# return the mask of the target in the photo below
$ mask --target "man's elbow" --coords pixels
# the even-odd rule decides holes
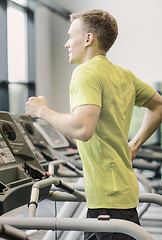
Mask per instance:
[[[85,128],[81,130],[79,135],[78,140],[82,141],[83,142],[87,142],[89,139],[90,141],[90,139],[93,135],[94,131],[92,131],[88,129],[85,129]]]
[[[89,139],[93,136],[88,137],[90,136],[84,136],[80,139],[82,142],[86,142],[90,140]]]
[[[162,103],[159,109],[161,110],[159,110],[160,112],[161,118],[162,120]]]
[[[156,116],[160,119],[158,120],[162,122],[162,104],[160,105],[156,108]]]

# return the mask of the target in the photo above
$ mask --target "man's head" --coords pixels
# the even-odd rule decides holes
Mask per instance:
[[[90,32],[96,35],[100,45],[100,48],[106,51],[107,52],[111,47],[115,41],[117,37],[118,33],[118,28],[116,20],[107,12],[102,10],[84,10],[86,11],[81,11],[75,12],[70,15],[71,22],[72,22],[76,19],[80,19],[83,22],[85,30],[87,33]]]
[[[69,41],[68,41],[65,46],[69,49],[73,49],[71,48],[77,44],[79,46],[77,55],[81,54],[82,59],[85,53],[84,51],[86,48],[95,44],[95,48],[96,48],[100,51],[106,53],[111,47],[115,41],[117,37],[118,33],[118,29],[116,20],[112,17],[109,13],[102,10],[85,10],[83,11],[79,11],[75,12],[70,15],[71,25],[68,35],[69,35]],[[75,59],[75,58],[74,54],[70,60],[69,60],[72,64],[74,59],[74,63],[78,62],[79,63],[83,62],[83,60],[79,61],[79,59]],[[72,42],[72,47],[69,45],[71,45],[71,41],[70,41],[74,36],[75,38],[75,43]],[[69,50],[70,55],[74,51]],[[76,40],[77,37],[77,42]]]

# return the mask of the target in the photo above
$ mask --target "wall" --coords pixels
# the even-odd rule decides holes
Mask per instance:
[[[46,96],[49,107],[61,112],[69,111],[69,91],[68,91],[71,73],[71,66],[68,61],[68,55],[67,51],[64,47],[66,39],[66,33],[68,30],[70,23],[59,16],[55,14],[43,7],[38,7],[35,14],[36,30],[36,44],[35,42],[36,50],[36,88],[37,96],[42,95]]]
[[[162,58],[162,33],[161,29],[162,17],[161,11],[162,7],[162,0],[113,0],[85,0],[80,1],[72,0],[52,0],[55,2],[72,11],[83,9],[100,8],[108,11],[115,17],[118,22],[119,28],[119,37],[115,44],[110,51],[108,55],[109,60],[133,71],[139,78],[152,85],[157,81],[162,81],[162,70],[161,66]],[[68,64],[68,53],[64,46],[67,39],[67,33],[70,23],[62,18],[43,7],[39,7],[36,11],[35,17],[36,29],[36,69],[37,95],[46,95],[49,106],[59,112],[69,112],[69,84],[71,73],[76,66]]]

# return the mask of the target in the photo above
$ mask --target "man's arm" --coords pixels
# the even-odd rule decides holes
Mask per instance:
[[[54,127],[57,130],[62,133],[66,136],[83,141],[88,141],[92,136],[95,130],[96,126],[100,113],[100,107],[96,105],[83,105],[75,108],[73,114],[64,114],[56,112],[47,107],[47,105],[46,98],[42,96],[38,97],[31,97],[26,104],[26,114],[29,115],[34,118],[40,118],[44,120]]]
[[[138,150],[141,146],[156,130],[161,123],[162,121],[162,98],[158,93],[154,93],[156,94],[142,106],[146,108],[147,108],[145,113],[141,127],[134,138],[129,142],[130,151],[131,151],[132,160],[134,159],[136,155]]]

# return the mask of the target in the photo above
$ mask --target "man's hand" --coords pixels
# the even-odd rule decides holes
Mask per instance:
[[[162,97],[157,93],[155,93],[155,95],[145,103],[142,106],[146,108],[145,114],[143,120],[143,121],[139,130],[133,139],[129,142],[129,146],[132,159],[133,160],[136,156],[138,150],[146,141],[157,129],[158,127],[162,122]]]
[[[43,113],[44,108],[48,107],[47,106],[47,102],[45,97],[44,96],[41,96],[37,97],[31,97],[29,98],[27,103],[26,104],[26,114],[29,115],[34,118],[40,118],[41,116],[42,111]]]
[[[132,162],[135,158],[137,154],[138,149],[135,147],[134,146],[131,141],[128,143],[129,147],[132,160]]]

